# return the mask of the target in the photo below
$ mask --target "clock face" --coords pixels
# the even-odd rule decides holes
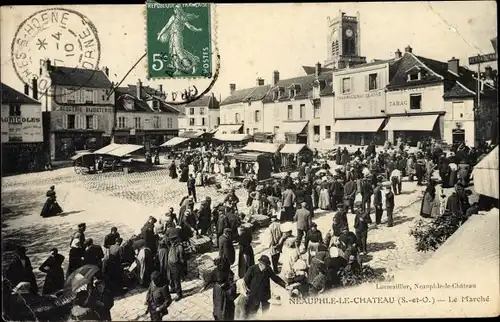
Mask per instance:
[[[346,36],[350,38],[351,37],[353,36],[353,32],[352,29],[346,29]]]

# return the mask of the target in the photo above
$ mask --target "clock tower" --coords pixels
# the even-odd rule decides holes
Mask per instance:
[[[360,19],[360,15],[358,11],[356,16],[347,16],[340,10],[338,16],[332,19],[333,18],[328,17],[327,54],[325,63],[325,67],[329,68],[340,69],[360,64],[366,63],[366,57],[360,56],[360,27],[359,23]]]

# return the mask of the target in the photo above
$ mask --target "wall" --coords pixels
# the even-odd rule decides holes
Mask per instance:
[[[178,129],[178,118],[176,114],[170,113],[149,113],[127,112],[117,112],[117,128],[119,129],[124,127],[119,127],[119,117],[126,117],[126,128],[130,129],[135,128],[135,117],[140,117],[141,119],[140,129],[151,130],[174,129]],[[155,116],[160,117],[160,123],[158,128],[154,127],[154,123],[153,120]],[[172,126],[168,128],[168,118],[172,119]]]
[[[444,116],[444,139],[447,143],[451,144],[453,140],[453,130],[460,128],[461,129],[465,130],[465,144],[470,147],[475,146],[475,137],[474,106],[474,100],[472,98],[464,100],[448,100],[444,102],[444,106],[446,113]],[[457,122],[461,126],[457,128]]]
[[[372,66],[360,68],[349,69],[334,73],[335,109],[335,118],[354,118],[381,117],[385,117],[385,93],[384,89],[388,81],[388,64],[381,64]],[[377,89],[369,90],[368,83],[369,74],[377,74],[378,83]],[[343,93],[343,78],[351,77],[351,91],[347,93]]]
[[[204,107],[205,111],[205,114],[200,114],[200,107],[194,107],[194,115],[189,115],[190,112],[189,107],[186,107],[185,110],[186,115],[182,115],[182,117],[179,117],[179,127],[180,129],[197,131],[202,130],[208,131],[214,128],[218,125],[217,122],[217,118],[219,117],[220,113],[219,109],[208,109],[208,107]],[[195,125],[190,125],[190,118],[195,118]],[[205,125],[202,125],[202,118],[205,118]]]
[[[235,119],[235,114],[239,112],[240,118],[240,122],[239,122],[241,125],[241,121],[245,119],[245,106],[243,106],[248,104],[246,103],[235,103],[233,104],[221,105],[220,108],[220,123],[223,124],[236,124]]]
[[[247,133],[248,128],[248,133],[252,135],[258,132],[273,132],[271,131],[267,131],[265,128],[266,123],[270,123],[264,119],[264,104],[260,101],[254,101],[252,102],[248,102],[243,104],[244,108],[244,133]],[[255,121],[255,114],[257,110],[259,113],[259,117],[258,121]]]
[[[417,114],[425,112],[440,112],[445,111],[444,101],[443,97],[444,91],[444,86],[441,84],[437,85],[423,86],[400,89],[402,90],[388,91],[386,94],[386,114],[405,114],[406,112],[412,114]],[[422,94],[421,109],[419,110],[410,110],[410,94]]]
[[[64,86],[55,86],[52,90],[56,93],[48,99],[48,110],[51,111],[55,107],[59,105],[63,105],[68,104],[67,101],[70,100],[75,100],[75,104],[84,104],[85,92],[87,90],[93,91],[92,98],[94,105],[114,105],[115,99],[115,94],[113,93],[108,97],[107,91],[108,93],[109,89],[107,88],[87,88]],[[46,97],[41,97],[40,101],[44,104],[46,103]]]
[[[12,142],[21,142],[25,143],[34,142],[43,142],[42,112],[41,105],[33,104],[20,105],[21,117],[9,117],[9,104],[1,104],[1,143]]]

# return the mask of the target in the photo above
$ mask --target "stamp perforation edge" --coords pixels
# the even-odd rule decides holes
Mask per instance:
[[[220,59],[218,43],[218,23],[216,7],[216,3],[208,3],[210,8],[210,35],[211,41],[213,48],[211,55],[212,55],[212,73],[211,77],[197,76],[181,76],[171,77],[167,76],[159,77],[150,77],[148,72],[149,68],[148,46],[147,31],[147,21],[148,7],[147,9],[148,0],[145,3],[143,12],[144,16],[144,33],[146,58],[145,60],[144,67],[146,71],[146,78],[148,81],[155,80],[173,80],[177,79],[188,80],[212,80],[219,71],[220,67]]]

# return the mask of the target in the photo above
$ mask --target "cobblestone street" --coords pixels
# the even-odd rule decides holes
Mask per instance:
[[[34,268],[38,267],[46,257],[50,248],[57,246],[66,257],[69,250],[69,238],[79,222],[87,222],[87,236],[102,244],[104,236],[108,233],[111,226],[116,226],[121,234],[126,238],[139,231],[149,215],[157,216],[165,212],[172,205],[177,211],[180,200],[186,193],[185,184],[169,178],[167,170],[128,174],[117,173],[77,176],[70,167],[49,172],[45,172],[4,178],[2,184],[2,206],[3,210],[2,225],[5,255],[4,260],[9,258],[9,248],[17,242],[26,246]],[[414,220],[419,213],[423,187],[419,187],[414,183],[404,182],[403,187],[403,194],[396,196],[395,223],[391,229],[385,225],[385,218],[378,228],[370,230],[368,237],[368,255],[363,256],[364,261],[379,272],[391,275],[396,271],[423,263],[429,257],[428,253],[419,253],[415,250],[413,238],[408,233]],[[190,259],[190,277],[182,284],[186,297],[180,301],[172,304],[165,319],[176,320],[212,319],[212,294],[211,289],[201,292],[202,282],[196,275],[196,267]],[[117,299],[111,313],[114,320],[148,320],[149,316],[145,316],[145,290],[136,289]],[[45,192],[52,183],[56,185],[58,199],[65,212],[62,216],[42,219],[39,213],[45,199]],[[267,251],[267,236],[262,230],[255,233],[253,244],[256,258]],[[318,228],[325,234],[332,221],[331,213],[322,211],[316,213],[314,221],[318,224]],[[214,187],[198,188],[197,192],[200,199],[209,195],[215,203],[225,196],[218,193]],[[237,192],[242,207],[247,194],[240,188]],[[284,291],[272,283],[273,294],[284,296]],[[42,274],[35,270],[39,283],[42,283]],[[350,227],[353,227],[354,216],[349,214]]]

